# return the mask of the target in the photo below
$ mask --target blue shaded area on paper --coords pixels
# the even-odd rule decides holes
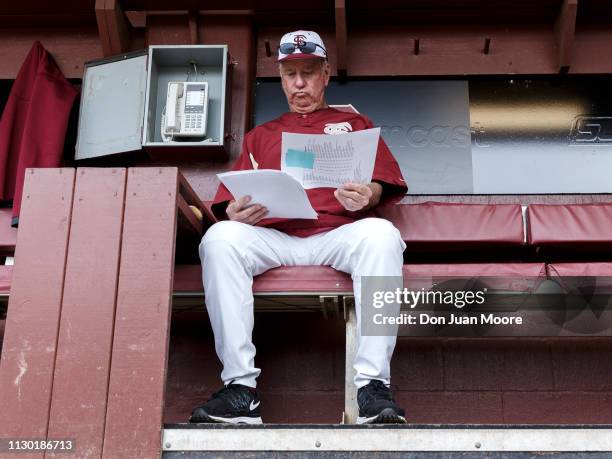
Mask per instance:
[[[302,151],[294,149],[288,149],[286,155],[285,162],[287,167],[297,167],[307,169],[313,169],[314,167],[315,153],[307,151]]]

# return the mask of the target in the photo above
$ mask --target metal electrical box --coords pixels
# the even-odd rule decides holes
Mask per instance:
[[[79,160],[135,151],[142,149],[172,159],[173,152],[191,150],[197,159],[228,157],[226,138],[229,131],[228,78],[230,60],[227,45],[154,45],[145,50],[89,62],[85,66],[83,80],[75,160]],[[201,136],[182,135],[179,129],[168,129],[168,108],[173,110],[171,120],[187,126],[203,121],[205,125]],[[177,95],[176,82],[203,83],[198,85],[180,85]],[[203,88],[201,95],[180,88]]]

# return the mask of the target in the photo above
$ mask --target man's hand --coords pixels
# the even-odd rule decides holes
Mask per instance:
[[[351,211],[367,210],[377,205],[382,194],[382,186],[378,183],[373,182],[367,185],[348,182],[343,187],[335,190],[334,194],[336,198],[343,206],[346,210]]]
[[[264,218],[268,211],[266,208],[259,204],[254,204],[248,207],[245,207],[251,199],[249,195],[241,197],[240,199],[230,201],[226,209],[226,213],[229,219],[229,220],[241,222],[247,224],[254,225]]]

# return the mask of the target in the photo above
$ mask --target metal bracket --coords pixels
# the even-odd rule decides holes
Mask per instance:
[[[343,317],[346,322],[348,319],[348,309],[350,308],[354,308],[355,304],[355,301],[354,296],[343,296],[342,300],[343,302]]]
[[[355,370],[353,365],[357,354],[358,344],[358,337],[357,322],[354,296],[347,295],[343,297],[343,305],[345,324],[345,331],[346,335],[345,342],[345,404],[343,416],[343,424],[350,424],[355,423],[358,416],[357,401],[357,389],[354,384]]]

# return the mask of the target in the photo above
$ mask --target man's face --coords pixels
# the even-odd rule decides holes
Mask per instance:
[[[292,59],[284,61],[280,63],[280,73],[282,82],[282,86],[288,102],[291,111],[299,113],[309,113],[321,108],[324,104],[324,91],[329,82],[330,74],[329,69],[329,65],[326,61],[323,65],[320,59]]]

